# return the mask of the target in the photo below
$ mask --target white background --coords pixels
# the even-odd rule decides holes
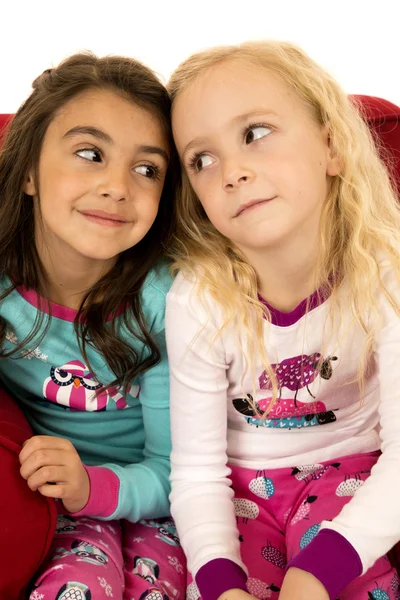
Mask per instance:
[[[163,0],[2,0],[0,10],[0,65],[1,69],[0,112],[14,112],[29,93],[31,81],[46,68],[54,65],[71,53],[85,49],[91,50],[100,55],[117,54],[132,56],[141,60],[160,74],[165,81],[180,61],[196,50],[216,44],[234,43],[250,39],[276,38],[296,42],[334,75],[348,92],[380,96],[400,105],[400,0]]]

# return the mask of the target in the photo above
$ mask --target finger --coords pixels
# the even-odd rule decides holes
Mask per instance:
[[[74,447],[70,441],[64,438],[57,437],[51,436],[34,436],[28,440],[24,442],[23,447],[20,453],[20,462],[26,460],[29,455],[38,450],[50,449],[70,451],[71,450],[75,450]]]
[[[34,436],[28,440],[24,443],[23,447],[19,455],[21,465],[33,452],[46,449],[63,450],[67,451],[75,448],[69,440],[62,438],[51,436]]]
[[[51,466],[47,466],[41,468],[33,473],[32,475],[27,478],[28,485],[32,491],[35,491],[44,485],[50,485],[50,487],[55,487],[51,484],[56,484],[56,486],[61,484],[65,484],[67,477],[66,469],[63,467]]]
[[[49,485],[51,484],[44,484],[39,487],[38,490],[42,495],[51,498],[61,498],[64,496],[65,492],[65,485],[63,484]]]
[[[68,455],[65,451],[44,449],[46,450],[37,450],[32,454],[21,464],[20,471],[21,476],[25,479],[27,479],[37,471],[43,467],[51,467],[49,466],[60,467],[68,465]]]

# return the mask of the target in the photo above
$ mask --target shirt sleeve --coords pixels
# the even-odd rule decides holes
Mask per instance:
[[[125,518],[132,522],[145,518],[156,518],[168,516],[170,512],[169,500],[170,486],[169,478],[170,472],[170,456],[171,446],[169,400],[169,375],[164,330],[154,338],[162,356],[159,363],[144,373],[140,379],[140,398],[142,409],[145,443],[142,462],[126,466],[125,468],[114,466],[113,470],[119,476],[120,482],[119,504],[114,514],[110,518]]]
[[[227,559],[227,579],[219,589],[219,593],[237,586],[237,565],[244,571],[240,556],[240,545],[233,503],[233,495],[227,462],[227,367],[224,349],[221,337],[215,337],[218,330],[207,315],[200,302],[195,302],[186,285],[182,287],[177,280],[167,298],[166,330],[171,382],[171,423],[173,448],[171,458],[171,511],[176,523],[181,542],[187,557],[189,569],[195,578],[199,570],[208,564],[212,570],[215,559]],[[208,577],[199,577],[198,584]],[[207,598],[213,597],[207,589]],[[233,569],[228,565],[233,562]]]
[[[298,556],[293,562],[293,566],[302,566],[294,563],[304,560],[300,557],[303,552],[328,557],[339,548],[341,555],[349,557],[349,552],[343,552],[346,540],[351,544],[361,562],[359,572],[355,574],[356,566],[354,562],[353,577],[366,572],[376,560],[386,554],[400,539],[400,399],[400,317],[389,300],[381,293],[380,312],[382,320],[380,331],[376,338],[375,347],[375,357],[379,375],[380,400],[379,413],[381,448],[381,454],[369,477],[335,519],[322,523],[320,532],[309,545]],[[393,280],[389,272],[384,281],[395,301],[400,304],[400,287],[398,282]],[[329,571],[333,568],[328,558],[325,562],[325,570],[320,567],[318,577],[323,583],[329,579]],[[319,535],[328,529],[338,535]],[[351,581],[344,582],[344,587]]]
[[[85,516],[93,516],[107,518],[117,510],[119,494],[120,482],[116,474],[110,469],[100,466],[90,466],[84,465],[89,478],[90,490],[88,501],[84,507],[80,511],[73,513],[69,513],[63,509],[64,513],[72,515],[76,517]]]
[[[170,460],[171,444],[169,398],[170,394],[169,371],[165,335],[165,310],[166,294],[152,286],[146,290],[146,304],[144,308],[144,314],[152,336],[159,349],[161,357],[159,362],[142,374],[139,378],[140,391],[139,398],[141,404],[144,438],[143,461],[123,467],[116,464],[105,464],[95,467],[87,467],[91,485],[91,491],[88,503],[80,513],[106,520],[119,519],[123,518],[133,522],[148,518],[160,518],[170,515],[169,495],[170,491]],[[101,492],[101,485],[108,487],[107,492]]]

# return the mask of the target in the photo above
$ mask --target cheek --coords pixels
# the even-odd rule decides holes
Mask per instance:
[[[71,175],[66,173],[61,169],[54,168],[51,172],[46,172],[40,178],[40,187],[39,189],[42,206],[46,205],[53,209],[61,210],[70,206],[73,201],[81,195],[83,190],[87,187],[87,181],[71,177]]]
[[[203,194],[196,192],[202,206],[207,215],[210,220],[214,221],[220,211],[218,211],[216,200],[215,196],[210,193]]]
[[[67,218],[67,213],[70,214],[73,208],[73,190],[67,187],[60,187],[52,186],[40,191],[40,209],[44,218],[51,220],[60,220],[61,214],[63,218]]]
[[[161,192],[157,193],[151,194],[146,198],[141,206],[140,211],[143,217],[146,222],[150,222],[152,223],[155,219],[157,215],[159,209],[161,197]]]
[[[202,174],[202,177],[196,178],[195,181],[191,181],[191,184],[195,193],[200,201],[204,209],[207,213],[215,211],[218,203],[218,199],[219,195],[216,186],[215,182],[209,173],[205,174]]]
[[[209,220],[216,229],[221,233],[229,236],[230,229],[229,224],[227,220],[224,215],[222,208],[216,204],[211,202],[208,204],[203,204],[203,207]]]
[[[287,161],[288,168],[281,170],[281,181],[286,181],[293,191],[312,197],[314,195],[319,196],[326,183],[326,170],[325,165],[320,156],[306,156],[299,160],[299,156],[291,161]]]
[[[215,228],[223,233],[227,226],[225,217],[226,213],[226,207],[221,196],[221,187],[215,173],[208,172],[206,173],[202,173],[201,177],[190,178],[191,185],[203,208],[208,218]]]

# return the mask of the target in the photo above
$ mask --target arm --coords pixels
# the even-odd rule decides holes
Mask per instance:
[[[308,546],[297,555],[289,565],[308,571],[321,581],[329,592],[331,598],[336,598],[340,591],[356,577],[364,573],[400,539],[400,487],[398,474],[400,469],[400,318],[386,299],[382,298],[380,307],[383,325],[375,344],[375,355],[379,370],[381,446],[382,453],[370,476],[336,518],[329,522],[323,522],[320,532]],[[333,581],[329,573],[334,570],[342,575],[341,580]],[[400,296],[397,283],[391,290],[395,299],[399,300]],[[332,559],[336,565],[336,570],[332,566]]]
[[[92,502],[96,507],[95,516],[110,519],[125,518],[132,522],[145,518],[155,518],[168,516],[170,512],[168,496],[170,491],[169,475],[170,471],[170,463],[169,459],[171,447],[169,409],[169,381],[168,364],[163,330],[154,338],[161,352],[161,359],[159,363],[144,373],[140,378],[140,394],[139,398],[142,408],[142,412],[145,442],[142,462],[123,467],[113,464],[87,468],[90,476],[92,487],[94,481],[97,489],[91,487],[91,496],[87,505],[80,514],[90,514]],[[111,484],[104,496],[107,480]]]
[[[22,476],[26,478],[31,489],[38,489],[43,495],[61,498],[65,509],[75,515],[85,515],[108,519],[125,517],[133,521],[146,517],[158,517],[169,515],[169,457],[171,446],[169,416],[169,379],[165,338],[165,312],[166,294],[172,281],[166,268],[151,271],[142,288],[140,299],[144,320],[160,351],[161,361],[139,377],[140,395],[132,411],[131,428],[124,420],[124,411],[120,409],[119,414],[102,413],[113,427],[113,417],[120,424],[125,436],[130,436],[124,446],[130,445],[135,449],[134,460],[141,462],[123,467],[116,464],[114,459],[100,466],[89,466],[83,465],[74,445],[65,439],[48,436],[35,436],[25,446],[21,454]],[[132,340],[129,332],[123,330],[125,342],[136,344],[138,352],[148,352],[136,339]],[[89,429],[87,435],[100,446],[100,456],[102,440],[99,433]],[[72,351],[77,351],[74,335]],[[114,432],[118,433],[118,424]],[[89,415],[82,415],[83,420]],[[47,485],[50,480],[54,485]]]
[[[143,518],[155,518],[169,515],[168,496],[170,489],[169,477],[170,469],[169,455],[171,447],[169,413],[169,376],[164,331],[154,337],[161,353],[161,360],[157,365],[144,373],[140,380],[141,390],[139,398],[141,403],[144,432],[144,441],[143,459],[140,463],[132,464],[123,467],[116,464],[105,464],[101,466],[87,466],[83,464],[73,445],[66,439],[48,436],[34,436],[27,441],[20,455],[21,473],[33,491],[37,489],[45,496],[59,498],[63,501],[65,512],[78,516],[91,516],[106,520],[124,518],[135,522]]]
[[[165,268],[145,286],[142,293],[142,308],[145,319],[161,354],[160,362],[140,376],[140,400],[142,411],[144,447],[142,462],[123,467],[111,464],[86,468],[90,478],[91,491],[89,501],[80,513],[106,519],[126,518],[132,522],[145,518],[155,518],[169,515],[170,510],[168,497],[170,490],[169,476],[170,472],[170,454],[171,448],[169,402],[169,372],[165,338],[165,311],[166,293],[170,286],[171,279]]]
[[[216,598],[228,589],[235,588],[245,589],[246,578],[240,556],[238,533],[232,500],[233,496],[227,463],[227,392],[228,382],[224,348],[220,337],[210,347],[217,330],[198,302],[194,303],[190,293],[181,293],[177,281],[167,299],[167,314],[166,325],[171,383],[171,420],[173,449],[171,457],[172,477],[171,512],[176,522],[182,545],[188,559],[188,565],[204,598]],[[218,567],[218,577],[212,574]]]

